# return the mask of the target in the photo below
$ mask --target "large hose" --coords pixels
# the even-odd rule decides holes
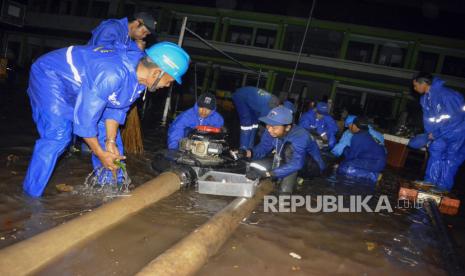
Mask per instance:
[[[93,211],[33,237],[15,244],[0,251],[0,275],[20,275],[31,274],[39,270],[44,266],[67,251],[117,223],[150,205],[170,195],[181,188],[181,179],[176,173],[164,173],[159,176],[145,183],[133,191],[130,197],[117,199],[100,207]]]
[[[266,180],[261,182],[254,197],[250,198],[237,198],[206,223],[194,231],[164,253],[152,261],[137,274],[138,276],[147,275],[172,275],[178,276],[195,274],[207,261],[210,256],[214,255],[235,230],[241,221],[251,213],[258,204],[262,201],[263,197],[271,191],[273,187],[270,180]]]
[[[430,217],[432,222],[435,227],[441,245],[441,249],[444,262],[446,269],[449,275],[465,275],[464,268],[459,255],[456,251],[455,247],[443,220],[436,203],[434,200],[426,200],[423,205]]]

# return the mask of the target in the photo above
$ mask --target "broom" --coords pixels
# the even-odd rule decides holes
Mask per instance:
[[[144,150],[143,147],[143,143],[140,120],[138,113],[137,105],[135,103],[131,108],[127,117],[126,122],[122,130],[122,136],[123,144],[125,149],[125,153],[138,154],[143,154]]]

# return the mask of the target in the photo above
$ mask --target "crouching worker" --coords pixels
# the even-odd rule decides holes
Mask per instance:
[[[250,179],[257,179],[268,177],[276,178],[280,183],[280,193],[292,193],[297,181],[298,174],[303,177],[307,177],[311,175],[318,175],[325,169],[325,165],[321,157],[318,146],[309,133],[304,129],[297,125],[293,125],[292,116],[292,111],[283,106],[278,106],[270,111],[268,115],[259,119],[260,121],[265,123],[267,131],[263,135],[259,144],[255,146],[252,150],[246,150],[245,155],[253,160],[246,175]],[[265,157],[272,152],[274,153],[273,162],[266,162]]]
[[[369,132],[369,127],[366,119],[358,117],[349,125],[349,129],[353,135],[350,141],[349,146],[344,149],[344,159],[338,168],[337,174],[366,180],[372,183],[376,183],[381,172],[384,168],[386,164],[386,152],[383,146],[377,143],[373,137]]]
[[[222,128],[224,124],[224,119],[216,110],[216,99],[214,95],[209,93],[205,93],[200,96],[194,106],[180,114],[173,122],[170,126],[168,132],[168,150],[178,150],[180,141],[185,137],[194,129],[198,126],[209,126],[218,128]]]
[[[328,143],[329,149],[332,149],[335,145],[337,141],[336,139],[336,135],[339,129],[336,123],[333,118],[329,115],[328,108],[328,104],[323,102],[318,102],[316,108],[316,113],[313,109],[304,114],[299,123],[300,126],[311,132],[316,132],[320,136],[322,140]]]
[[[349,128],[353,123],[357,116],[352,115],[348,115],[345,120],[344,125],[347,129],[348,130],[345,130],[339,141],[333,148],[331,151],[332,154],[338,157],[342,155],[346,147],[349,146],[353,135]],[[377,143],[383,146],[384,146],[384,138],[383,134],[377,131],[370,125],[368,125],[368,131],[369,133]]]
[[[124,124],[126,112],[147,86],[150,91],[170,86],[173,81],[181,82],[181,77],[187,71],[190,59],[188,54],[176,44],[163,42],[146,49],[146,57],[142,51],[130,51],[126,49],[89,46],[72,46],[53,51],[41,57],[32,65],[27,93],[30,99],[33,118],[38,130],[40,137],[36,142],[23,185],[24,191],[29,195],[35,197],[41,196],[54,169],[57,160],[71,141],[73,133],[83,138],[94,154],[94,165],[102,166],[113,171],[117,170],[116,160],[124,159],[121,138],[118,129],[119,125]]]

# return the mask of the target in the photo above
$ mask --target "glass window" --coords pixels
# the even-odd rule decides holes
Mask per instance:
[[[339,32],[335,31],[315,28],[311,28],[307,34],[306,40],[303,49],[303,53],[308,54],[330,57],[338,57],[343,38],[343,34]],[[289,26],[286,30],[285,39],[283,48],[288,51],[299,52],[305,30],[305,28],[301,26]]]
[[[276,30],[257,29],[255,40],[254,44],[253,45],[257,47],[268,48],[270,49],[274,47],[276,35],[277,34]]]
[[[450,56],[446,56],[444,59],[444,63],[443,64],[441,73],[443,74],[460,77],[465,77],[465,58],[454,57]]]
[[[439,56],[439,54],[426,52],[420,51],[418,54],[417,61],[415,65],[415,69],[419,71],[426,72],[434,72],[436,68]]]
[[[387,44],[379,46],[377,58],[375,63],[381,65],[393,67],[403,67],[406,50],[405,48],[402,48],[393,43],[387,43]]]
[[[361,62],[370,63],[371,61],[374,49],[374,44],[367,43],[355,41],[350,41],[348,45],[348,47],[346,57],[347,60],[359,61]]]
[[[38,12],[46,12],[47,6],[47,0],[34,0],[31,5],[31,11]]]
[[[247,45],[251,45],[252,36],[253,30],[254,29],[250,27],[234,26],[230,26],[228,30],[227,42],[238,44]]]
[[[77,6],[77,10],[76,15],[79,16],[87,16],[87,12],[88,8],[89,0],[80,0],[78,5]]]
[[[188,21],[187,23],[187,27],[203,38],[208,40],[212,40],[213,38],[213,34],[215,23],[211,22],[206,22]],[[179,24],[179,28],[178,30],[182,27]],[[182,24],[182,22],[180,19],[180,24]]]

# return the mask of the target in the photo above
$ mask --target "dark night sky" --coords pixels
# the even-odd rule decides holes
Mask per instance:
[[[443,36],[465,39],[465,0],[346,0],[317,0],[314,17],[319,19],[394,29]],[[312,1],[292,0],[280,1],[258,0],[166,0],[160,2],[167,2],[210,7],[226,8],[240,10],[304,17],[308,16]]]

